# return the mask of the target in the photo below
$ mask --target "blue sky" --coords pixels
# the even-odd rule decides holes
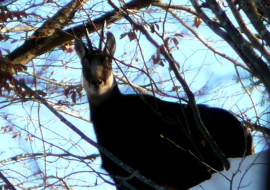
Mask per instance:
[[[183,37],[179,41],[178,49],[175,48],[172,53],[175,59],[180,65],[180,72],[182,75],[191,86],[191,90],[197,95],[200,91],[204,93],[196,98],[197,103],[201,103],[216,107],[221,107],[236,113],[252,107],[251,98],[244,92],[240,83],[236,83],[235,77],[236,77],[234,65],[226,60],[214,54],[210,51],[196,39],[179,23],[173,20],[169,20],[165,25],[166,37],[173,37],[173,33],[182,33]],[[30,143],[25,141],[27,135],[27,131],[42,139],[40,131],[39,122],[41,124],[44,136],[47,142],[52,144],[46,144],[46,149],[48,153],[63,153],[62,149],[52,146],[56,145],[74,154],[81,156],[97,153],[97,150],[85,142],[77,135],[70,130],[66,125],[62,123],[44,106],[40,104],[40,111],[38,103],[34,102],[24,102],[11,105],[0,110],[0,121],[1,127],[14,125],[14,131],[7,134],[0,134],[0,144],[4,145],[0,151],[0,160],[24,153],[32,153],[43,152],[44,147],[41,141],[37,139]],[[117,41],[117,49],[115,57],[127,64],[131,64],[139,68],[144,69],[146,64],[153,73],[152,76],[155,81],[159,82],[158,87],[171,96],[176,96],[176,92],[171,92],[172,84],[169,80],[170,78],[168,64],[166,61],[164,67],[152,64],[151,56],[156,53],[156,49],[142,36],[137,32],[140,37],[140,44],[143,49],[144,63],[139,51],[135,52],[137,47],[135,41],[130,42],[127,37],[120,39],[121,34],[131,31],[131,26],[124,20],[122,20],[115,25],[110,26],[107,30],[113,32]],[[52,79],[59,83],[73,85],[79,85],[81,80],[81,66],[75,52],[71,53],[64,52],[57,48],[53,51],[43,55],[34,60],[33,63],[28,63],[28,72],[33,73],[32,64],[34,63],[38,71],[43,71],[43,77]],[[64,160],[56,160],[55,158],[47,157],[53,163],[47,166],[48,175],[55,175],[64,176],[70,173],[75,172],[69,179],[79,184],[85,182],[80,180],[85,180],[91,177],[94,185],[96,175],[92,173],[90,168],[83,164]],[[64,107],[57,107],[61,114],[91,138],[96,139],[91,124],[85,120],[89,118],[89,113],[87,99],[84,92],[82,99],[77,98],[77,105],[73,105]],[[196,31],[214,47],[237,60],[241,61],[233,50],[203,24]],[[17,171],[34,173],[45,169],[44,161],[40,160],[36,161],[34,159],[23,164],[16,163],[12,163],[0,169],[5,169],[9,168]],[[129,80],[140,85],[148,84],[149,80],[146,76],[127,68],[120,64]],[[24,42],[25,33],[12,33],[12,38],[20,40],[15,43],[11,43],[12,39],[5,42],[1,42],[0,47],[13,50]],[[261,88],[255,88],[250,94],[257,107],[258,114],[265,111],[269,104],[261,106],[260,101],[262,97]],[[50,91],[46,98],[51,103],[56,103],[60,100],[65,100],[72,103],[71,99],[65,97],[61,91]],[[58,9],[56,7],[49,10],[48,7],[37,7],[28,11],[30,12],[34,11],[44,17],[53,15]],[[152,21],[157,21],[160,17],[164,19],[164,13],[145,14],[147,19],[155,18]],[[80,18],[85,13],[81,10],[80,14],[76,14],[76,19],[74,25],[79,24],[87,17]],[[55,85],[44,82],[44,80],[38,80],[39,84],[38,88],[52,87]],[[133,93],[131,88],[125,85],[120,85],[122,93]],[[38,28],[42,23],[36,22],[34,18],[27,18],[29,22]],[[250,109],[246,114],[248,118],[255,119],[254,110]],[[92,42],[97,45],[99,39],[96,34],[91,34]],[[193,25],[193,18],[187,17],[183,18],[189,25]],[[256,133],[255,141],[263,144],[260,134]],[[99,168],[100,161],[96,161],[90,165],[95,168]],[[17,132],[21,132],[22,136],[16,139],[11,138]],[[178,99],[159,96],[163,99],[176,102]],[[239,68],[239,72],[242,77],[246,77],[246,72]],[[155,35],[152,36],[162,45],[162,40]],[[269,120],[269,113],[261,118],[266,121]],[[115,73],[122,75],[115,65]],[[61,112],[62,108],[74,116]],[[8,118],[9,122],[3,118],[5,114],[9,114]],[[20,22],[13,22],[9,25],[20,25]],[[249,80],[243,80],[245,85],[249,86]],[[60,1],[60,5],[65,5],[68,1]],[[103,185],[95,189],[107,189]],[[75,173],[78,171],[88,171],[81,174]],[[102,9],[105,4],[96,5]],[[0,96],[0,103],[6,99]],[[262,146],[257,146],[257,151],[260,151]],[[137,60],[129,61],[136,56]],[[30,168],[26,171],[23,166]],[[91,6],[92,2],[84,7]],[[14,9],[19,7],[11,5]],[[22,74],[17,78],[26,76]],[[180,88],[180,94],[183,95],[183,93]],[[36,1],[35,5],[41,2]],[[161,29],[162,24],[158,23]],[[56,179],[49,179],[52,182]],[[49,67],[44,67],[45,63]],[[204,92],[203,87],[207,87]],[[179,85],[176,80],[176,85]]]

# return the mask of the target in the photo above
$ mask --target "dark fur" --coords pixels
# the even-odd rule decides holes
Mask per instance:
[[[198,157],[199,157],[187,137],[183,129],[188,130],[184,116],[187,119],[192,140],[199,150],[207,164],[219,171],[223,170],[222,164],[213,152],[209,144],[203,145],[205,141],[194,121],[192,112],[189,106],[181,105],[177,103],[165,102],[151,96],[144,96],[146,103],[138,95],[123,95],[118,92],[117,85],[113,93],[119,95],[105,102],[98,107],[91,109],[91,116],[97,137],[98,143],[106,148],[122,161],[140,172],[147,177],[160,184],[171,186],[177,189],[186,189],[196,185],[205,180],[210,178],[211,174],[205,165],[201,163],[193,156],[190,153],[179,148],[176,145],[190,151]],[[243,128],[240,122],[231,114],[225,110],[217,108],[212,108],[202,105],[198,105],[202,120],[210,133],[227,158],[234,157],[243,157],[245,151],[248,156],[252,151],[252,139],[250,135],[245,136]],[[109,174],[125,177],[130,175],[101,153],[103,167]],[[127,181],[139,190],[153,189],[135,179]],[[161,138],[161,134],[175,143],[175,144],[164,138]],[[119,186],[118,189],[123,189]],[[184,115],[182,109],[184,110]]]
[[[113,89],[110,88],[100,97],[88,94],[91,116],[98,143],[104,147],[126,164],[137,170],[143,175],[157,183],[171,190],[182,189],[186,189],[196,185],[205,180],[210,178],[213,171],[202,162],[219,171],[223,170],[223,166],[208,144],[204,139],[202,135],[194,121],[193,114],[189,106],[177,103],[167,102],[144,94],[143,98],[138,95],[124,95],[120,93],[117,84],[113,83]],[[252,137],[236,118],[232,114],[225,110],[217,108],[213,108],[202,105],[198,105],[202,121],[220,148],[227,158],[234,157],[241,157],[252,154],[253,147],[252,142]],[[77,40],[75,45],[78,56],[82,59],[83,75],[86,80],[84,87],[90,89],[88,85],[95,85],[92,89],[98,92],[106,82],[111,73],[111,56],[105,56],[109,54],[113,55],[116,45],[115,40],[112,34],[108,32],[107,49],[104,48],[105,54],[93,49],[89,43],[90,53],[82,42]],[[116,176],[125,177],[131,175],[114,163],[107,157],[101,153],[102,166],[112,177]],[[95,75],[95,78],[88,73],[91,71],[91,63],[94,59],[97,64],[104,65],[105,71],[99,73],[103,76]],[[126,181],[136,188],[142,190],[151,190],[152,188],[136,179],[136,177]],[[127,188],[118,185],[118,190]],[[116,184],[120,184],[116,180]]]

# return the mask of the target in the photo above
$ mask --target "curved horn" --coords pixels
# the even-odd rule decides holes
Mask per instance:
[[[102,46],[104,38],[104,30],[106,23],[106,21],[103,22],[105,23],[103,23],[100,35],[99,48],[100,51],[102,51]]]
[[[85,23],[82,24],[84,24],[85,34],[87,40],[87,44],[90,52],[93,52],[93,49],[91,41],[89,37],[89,34]]]

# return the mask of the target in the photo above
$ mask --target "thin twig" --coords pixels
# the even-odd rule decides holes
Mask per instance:
[[[76,127],[71,123],[67,120],[52,107],[48,104],[46,100],[45,100],[36,93],[31,89],[23,82],[20,82],[15,79],[17,84],[18,85],[22,86],[25,90],[29,91],[32,95],[34,92],[34,97],[38,100],[51,111],[54,115],[60,119],[60,121],[64,123],[71,129],[76,133],[84,140],[90,144],[95,147],[101,152],[109,158],[119,166],[127,171],[132,174],[136,171],[132,168],[124,163],[116,157],[106,149],[100,145],[98,144],[88,137]],[[160,186],[151,180],[138,173],[136,173],[135,176],[137,178],[155,189],[160,190],[165,190],[164,187]]]
[[[188,103],[190,106],[194,115],[194,119],[197,125],[203,136],[210,145],[213,151],[217,156],[220,160],[223,165],[226,169],[227,171],[230,167],[230,163],[225,156],[219,148],[217,144],[211,136],[202,122],[199,112],[198,107],[197,107],[194,95],[191,90],[190,90],[188,85],[179,72],[176,63],[173,59],[168,53],[164,51],[162,54],[169,63],[170,67],[173,71],[177,79],[183,87],[183,88],[189,99]],[[124,18],[128,21],[143,33],[149,42],[157,48],[159,48],[159,44],[154,40],[142,25],[136,23],[129,17],[127,13],[124,12],[124,10],[120,9],[110,0],[108,0],[109,4],[121,14],[122,14]]]

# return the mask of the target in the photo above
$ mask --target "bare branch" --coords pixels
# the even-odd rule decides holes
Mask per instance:
[[[84,36],[84,25],[82,24],[78,26],[63,31],[59,30],[70,20],[81,5],[78,0],[74,0],[69,4],[57,13],[54,19],[58,19],[57,15],[61,16],[62,10],[66,15],[65,11],[66,9],[70,11],[66,17],[69,20],[64,20],[60,26],[57,20],[52,20],[49,22],[55,23],[53,28],[49,30],[49,36],[44,33],[44,30],[46,30],[46,24],[43,25],[39,30],[34,33],[34,38],[27,39],[24,44],[15,50],[7,56],[11,61],[13,63],[18,63],[25,64],[36,57],[54,49],[59,46],[74,39],[74,35],[77,34]],[[96,31],[96,29],[100,29],[105,20],[108,26],[123,18],[117,11],[109,11],[103,15],[99,18],[93,20],[93,26],[91,22],[87,24],[88,33],[92,33]],[[131,9],[139,9],[147,7],[151,4],[159,3],[159,0],[133,0],[126,4],[125,3],[125,7]]]
[[[265,58],[269,63],[270,61],[270,55],[267,49],[266,48],[258,39],[251,31],[247,26],[247,25],[244,20],[240,14],[239,10],[237,10],[232,0],[227,0],[227,2],[231,10],[239,25],[241,29],[246,35],[251,42],[252,46],[257,49],[257,50],[261,52],[261,53]]]
[[[228,19],[224,10],[222,10],[215,0],[209,0],[207,1],[212,10],[215,14],[224,28],[227,32],[227,34],[214,24],[202,10],[202,7],[199,5],[197,0],[191,0],[192,4],[198,13],[198,14],[209,27],[218,35],[228,42],[231,47],[235,50],[252,72],[252,74],[261,80],[264,84],[268,92],[270,93],[270,70],[267,65],[257,54],[249,45],[247,42],[239,32]]]
[[[251,0],[241,0],[241,7],[253,25],[254,27],[257,31],[262,37],[262,38],[266,43],[269,47],[270,45],[270,33],[264,24],[259,13],[258,12],[256,7],[253,1]]]
[[[10,182],[2,173],[1,171],[0,173],[0,178],[7,184],[8,188],[8,189],[15,190],[17,189],[13,186],[12,182],[11,184]]]
[[[99,149],[99,151],[106,155],[108,157],[118,165],[127,171],[132,174],[134,174],[136,171],[121,161],[103,147],[95,142],[87,136],[71,123],[67,120],[61,115],[52,107],[42,98],[36,93],[35,94],[35,98],[38,100],[52,112],[53,112],[56,117],[57,117],[70,128],[76,133],[83,139],[90,144]],[[158,185],[154,182],[138,173],[136,173],[135,176],[142,181],[155,189],[161,190],[165,190],[164,188]],[[32,93],[34,93],[30,88],[23,83],[21,83],[17,81],[17,84],[20,85],[28,91],[32,91]]]
[[[193,93],[192,92],[189,88],[186,82],[179,73],[178,68],[175,62],[171,56],[166,52],[161,53],[169,63],[177,79],[181,84],[183,88],[189,99],[188,103],[190,106],[194,115],[194,119],[198,127],[206,140],[210,145],[215,153],[218,157],[222,163],[224,167],[228,170],[230,167],[230,165],[228,161],[225,157],[221,150],[218,147],[216,143],[212,137],[210,135],[201,120],[198,108],[196,104],[195,98]],[[159,47],[158,43],[153,39],[145,29],[144,27],[139,24],[135,23],[125,12],[120,10],[117,6],[114,5],[112,1],[109,1],[110,5],[117,10],[123,14],[123,17],[143,33],[148,40],[150,42],[157,48]]]

